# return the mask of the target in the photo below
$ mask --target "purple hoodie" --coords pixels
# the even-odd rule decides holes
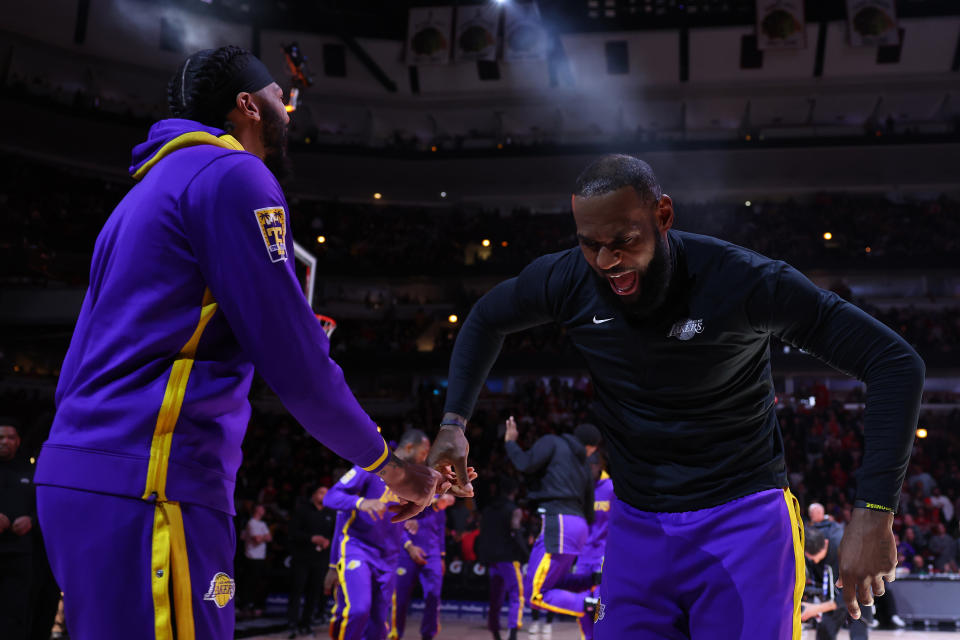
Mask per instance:
[[[90,274],[90,283],[61,373],[56,394],[57,414],[37,465],[36,483],[147,499],[195,503],[232,514],[235,479],[241,460],[241,444],[250,415],[248,396],[254,366],[304,428],[334,452],[366,470],[376,471],[387,462],[387,445],[346,384],[341,370],[329,357],[329,342],[310,308],[295,275],[288,207],[279,184],[258,157],[246,152],[232,136],[189,120],[167,119],[153,125],[145,142],[135,147],[130,172],[138,182],[114,210],[97,239]]]

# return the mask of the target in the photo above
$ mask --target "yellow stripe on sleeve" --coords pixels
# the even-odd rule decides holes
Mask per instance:
[[[382,454],[375,462],[369,465],[362,468],[366,471],[372,471],[381,465],[386,459],[389,454],[389,448],[386,441],[383,439],[383,445],[384,449]]]

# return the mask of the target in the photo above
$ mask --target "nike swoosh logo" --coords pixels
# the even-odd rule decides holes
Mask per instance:
[[[593,318],[593,323],[596,324],[601,324],[607,322],[608,322],[614,319],[614,317],[607,318],[603,319],[598,319],[595,314]]]

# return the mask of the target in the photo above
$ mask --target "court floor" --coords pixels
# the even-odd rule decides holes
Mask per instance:
[[[442,621],[442,629],[436,639],[465,640],[491,640],[491,636],[482,623],[476,620],[457,620]],[[912,630],[899,630],[895,631],[870,631],[870,640],[947,640],[960,640],[960,632],[947,632]],[[554,622],[551,640],[579,640],[580,635],[575,624],[568,622]],[[419,640],[419,616],[410,616],[405,637],[409,640]],[[297,636],[305,640],[329,638],[326,628],[320,628],[311,636]],[[258,636],[251,640],[276,640],[288,637],[287,632]],[[803,640],[815,640],[815,632],[807,629],[802,636]],[[838,636],[838,640],[847,640],[850,636],[844,629]],[[519,640],[527,640],[531,637],[522,632],[518,636]],[[538,640],[544,640],[541,635]]]

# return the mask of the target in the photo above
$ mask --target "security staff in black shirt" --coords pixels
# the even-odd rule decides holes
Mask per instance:
[[[32,464],[17,455],[20,444],[19,428],[14,420],[0,418],[0,629],[5,640],[26,640],[29,630],[30,618],[30,598],[33,567],[32,562],[33,540],[29,534],[36,519],[35,493]]]
[[[312,616],[323,593],[323,580],[329,564],[330,546],[334,531],[336,511],[323,507],[323,499],[328,491],[328,487],[320,487],[313,492],[309,501],[300,501],[297,505],[290,526],[292,584],[288,608],[288,616],[291,638],[296,636],[297,631],[306,634],[311,630]],[[302,612],[299,605],[302,596],[304,600]]]
[[[561,325],[587,363],[596,391],[595,411],[603,427],[619,508],[611,515],[608,549],[615,541],[625,551],[643,544],[643,514],[701,511],[724,520],[733,516],[741,499],[779,509],[777,539],[784,547],[790,571],[729,576],[735,585],[790,600],[799,627],[799,600],[794,586],[802,581],[803,561],[796,501],[788,492],[783,444],[776,416],[770,361],[771,335],[866,383],[865,452],[858,474],[855,507],[838,554],[846,606],[854,618],[884,590],[883,579],[893,579],[896,556],[892,525],[916,427],[925,371],[924,362],[900,336],[853,305],[817,287],[791,266],[718,239],[674,230],[674,207],[648,164],[628,155],[609,155],[589,165],[578,178],[571,201],[579,246],[538,258],[515,277],[496,286],[476,304],[459,332],[451,360],[444,418],[428,462],[439,469],[451,464],[462,487],[467,488],[465,424],[507,334],[551,322]],[[605,574],[601,590],[627,600],[607,603],[598,615],[597,638],[620,625],[672,624],[658,615],[681,621],[689,594],[666,593],[660,609],[647,613],[636,602],[644,584],[627,585],[635,576]],[[708,599],[694,604],[700,618],[689,620],[691,627],[709,624]],[[753,509],[761,524],[753,529],[758,538],[770,520]],[[722,557],[712,564],[718,572],[732,565],[745,572],[746,564],[724,565]],[[752,632],[775,637],[794,633],[753,628]],[[679,559],[693,557],[679,549],[670,551]]]

